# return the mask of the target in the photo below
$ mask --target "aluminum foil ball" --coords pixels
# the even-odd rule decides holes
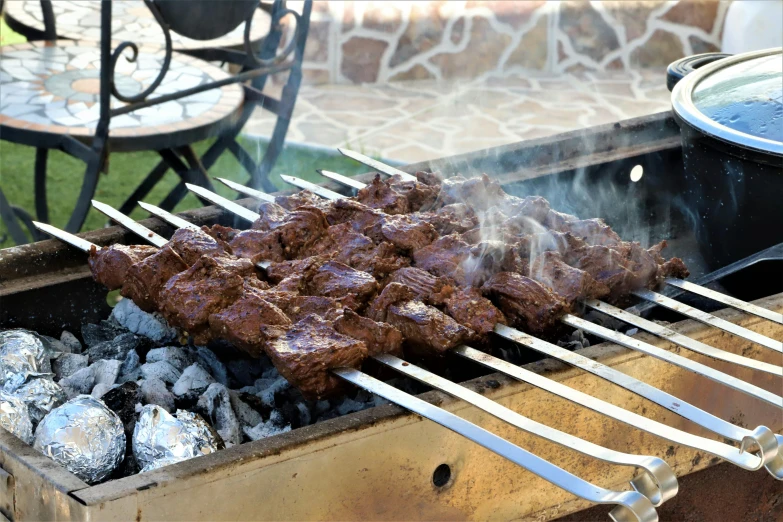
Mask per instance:
[[[28,374],[39,372],[43,366],[45,355],[45,349],[42,342],[35,335],[23,330],[7,330],[0,333],[0,381],[5,391],[13,391],[25,381]]]
[[[183,410],[177,410],[175,418],[157,405],[147,405],[142,408],[135,426],[132,443],[133,452],[142,472],[150,471],[171,464],[215,452],[218,448],[218,442],[209,426],[199,415]]]
[[[30,419],[34,426],[37,426],[45,416],[55,408],[61,405],[67,400],[67,396],[64,390],[56,383],[51,378],[51,374],[29,374],[25,383],[15,390],[12,394],[27,405]]]
[[[117,415],[105,406],[103,402],[88,395],[80,395],[51,411],[38,426],[35,433],[34,447],[88,483],[96,483],[107,477],[123,460],[126,444],[123,424]]]
[[[28,444],[32,444],[33,440],[33,432],[32,423],[29,416],[27,405],[18,398],[4,392],[0,391],[0,425],[23,441]]]

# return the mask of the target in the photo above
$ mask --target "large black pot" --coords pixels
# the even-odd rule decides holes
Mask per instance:
[[[670,65],[667,83],[672,92],[672,108],[681,130],[685,179],[682,197],[685,208],[692,219],[705,261],[714,270],[783,241],[783,73],[782,69],[783,49],[772,49],[733,56],[714,53],[686,58]]]

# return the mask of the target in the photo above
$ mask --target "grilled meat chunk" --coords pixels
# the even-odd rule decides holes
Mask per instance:
[[[267,202],[260,203],[257,212],[261,215],[252,225],[252,229],[267,232],[275,229],[285,224],[288,218],[290,211],[275,203]]]
[[[683,261],[679,258],[672,258],[667,261],[665,261],[661,255],[661,251],[667,246],[667,242],[664,240],[647,250],[653,257],[659,266],[658,273],[658,279],[661,281],[668,277],[679,278],[683,279],[689,277],[689,272]]]
[[[619,296],[627,290],[627,282],[631,280],[632,276],[626,267],[626,261],[621,253],[611,248],[601,245],[589,245],[568,253],[564,259],[572,266],[584,271],[592,276],[595,281],[610,288],[612,297]]]
[[[266,232],[258,230],[251,229],[239,232],[232,238],[229,244],[234,254],[238,257],[247,259],[254,263],[262,261],[283,262],[286,258],[280,235],[277,231],[270,231]]]
[[[328,201],[307,190],[302,190],[294,194],[287,196],[277,196],[275,199],[275,203],[286,210],[291,211],[295,210],[299,207],[306,206],[321,208],[325,203],[329,203]]]
[[[393,189],[396,193],[401,194],[406,198],[410,212],[416,212],[429,210],[435,205],[440,191],[439,187],[427,184],[420,181],[404,180],[399,175],[394,175],[386,181]]]
[[[431,224],[412,218],[407,215],[387,215],[373,226],[366,228],[362,232],[377,243],[387,241],[402,251],[415,251],[428,245],[438,238],[438,233]]]
[[[503,211],[512,218],[520,219],[524,217],[539,223],[543,223],[549,215],[551,209],[549,203],[545,198],[538,196],[530,196],[523,198],[507,197],[504,203]]]
[[[383,278],[390,273],[409,264],[411,260],[400,254],[392,244],[384,241],[377,244],[362,234],[356,233],[348,223],[330,226],[326,234],[309,250],[310,255],[324,255],[358,270],[370,273],[377,278]]]
[[[253,357],[259,357],[263,352],[262,347],[266,339],[262,334],[262,325],[291,326],[292,322],[280,309],[263,298],[264,293],[246,283],[242,295],[231,305],[210,315],[208,319],[211,333],[213,337],[227,340]]]
[[[310,315],[316,315],[326,320],[335,320],[344,314],[345,309],[344,305],[338,300],[326,297],[318,296],[302,296],[295,293],[282,291],[276,289],[264,292],[263,296],[265,300],[281,309],[294,323]]]
[[[172,236],[168,244],[190,267],[197,262],[202,255],[213,256],[219,256],[225,253],[232,254],[231,249],[226,241],[216,239],[200,230],[194,230],[186,228],[179,228]]]
[[[462,288],[452,293],[445,301],[447,313],[460,324],[472,330],[482,337],[492,332],[496,324],[506,324],[506,320],[502,312],[483,296],[478,288]]]
[[[494,274],[502,271],[526,273],[528,264],[520,258],[514,245],[509,244],[502,241],[489,240],[480,242],[470,248],[470,256],[463,264],[466,276],[466,281],[468,285],[479,287]]]
[[[157,253],[158,247],[139,245],[129,245],[116,244],[106,247],[96,248],[95,245],[91,247],[88,261],[91,272],[95,281],[111,290],[121,289],[125,281],[128,270],[135,264]]]
[[[244,279],[248,265],[252,271],[252,264],[245,260],[232,259],[227,263],[223,263],[219,260],[205,255],[187,270],[171,278],[160,293],[161,311],[169,323],[181,328],[193,336],[196,343],[202,344],[209,340],[209,316],[227,307],[241,297],[245,287]],[[245,262],[243,267],[234,261]]]
[[[465,269],[465,263],[470,257],[470,245],[462,240],[457,234],[444,236],[427,246],[413,252],[414,266],[438,276],[449,277],[455,280],[457,284],[462,285],[468,284]]]
[[[367,315],[376,321],[386,322],[398,329],[405,339],[405,345],[417,353],[424,355],[438,355],[451,348],[471,340],[474,336],[474,332],[458,323],[453,319],[436,308],[415,299],[415,292],[405,285],[395,282],[387,285],[382,292],[370,305]]]
[[[387,285],[392,283],[396,283],[404,285],[414,292],[415,298],[426,302],[430,304],[441,304],[443,300],[442,294],[445,288],[448,294],[453,288],[441,278],[436,277],[429,273],[419,268],[413,267],[406,267],[398,270],[391,274],[387,281]]]
[[[482,290],[503,312],[512,324],[532,333],[540,333],[553,326],[557,319],[563,315],[567,308],[565,302],[545,286],[529,278],[515,273],[501,272],[492,277],[483,285]]]
[[[414,175],[420,183],[431,186],[434,186],[439,189],[439,186],[442,182],[444,178],[439,172],[433,172],[417,171]]]
[[[408,214],[411,210],[406,196],[398,192],[392,187],[390,183],[382,181],[380,175],[376,175],[372,181],[364,188],[359,190],[356,197],[356,201],[371,208],[380,210],[388,214]]]
[[[495,206],[502,208],[503,204],[510,196],[504,192],[497,181],[491,180],[487,175],[466,179],[461,176],[456,176],[446,179],[442,182],[439,198],[444,204],[459,203],[466,203],[476,210],[483,210]]]
[[[334,321],[334,326],[337,331],[345,335],[364,342],[368,350],[368,354],[372,356],[385,353],[397,356],[402,356],[403,336],[398,329],[386,323],[374,321],[366,317],[361,316],[349,309],[345,309],[342,316]]]
[[[335,298],[345,303],[347,307],[355,309],[361,306],[376,294],[378,290],[378,284],[370,274],[353,269],[345,264],[329,260],[306,275],[303,294],[316,295]]]
[[[384,214],[363,204],[351,199],[341,199],[333,202],[332,206],[326,213],[327,222],[331,225],[338,225],[343,223],[347,223],[352,227],[355,232],[362,233],[366,228],[374,226],[383,220]]]
[[[433,212],[423,212],[418,215],[419,219],[430,223],[440,235],[446,235],[455,233],[459,234],[475,228],[479,226],[479,219],[470,207],[463,203],[456,203],[444,206]]]
[[[554,210],[550,209],[542,223],[547,229],[558,231],[567,223],[575,221],[580,221],[578,217],[568,214],[558,212]]]
[[[574,221],[566,222],[560,226],[559,231],[564,232],[569,232],[574,236],[581,239],[590,245],[600,245],[612,247],[623,243],[622,239],[600,218]]]
[[[144,311],[151,312],[160,309],[160,295],[161,291],[169,280],[176,275],[188,269],[188,265],[181,258],[167,243],[156,253],[131,266],[127,271],[121,293],[125,297],[132,299],[135,304]]]
[[[609,288],[606,284],[597,282],[590,274],[582,270],[567,265],[563,260],[560,254],[554,251],[546,251],[536,258],[530,268],[530,278],[548,287],[563,299],[570,309],[578,299],[602,298],[609,294]]]
[[[276,369],[307,398],[320,399],[341,391],[341,381],[328,370],[336,368],[358,368],[369,353],[365,343],[336,331],[331,323],[311,314],[289,327],[269,326],[262,327],[267,338],[265,345],[266,351]]]

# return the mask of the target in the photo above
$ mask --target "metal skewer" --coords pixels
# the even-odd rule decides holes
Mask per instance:
[[[156,217],[160,218],[178,228],[184,228],[196,231],[196,230],[201,231],[200,227],[177,216],[154,205],[139,201],[138,205],[145,210]]]
[[[153,244],[154,246],[161,247],[168,243],[167,239],[159,235],[153,231],[131,220],[133,223],[123,223],[123,226],[135,234]],[[91,200],[92,206],[105,215],[114,221],[119,223],[126,216],[113,208],[105,204],[95,200]]]
[[[736,448],[722,443],[691,435],[640,416],[629,417],[632,413],[585,394],[575,396],[570,393],[577,391],[563,385],[545,387],[538,385],[539,379],[534,382],[524,378],[525,381],[545,389],[560,396],[643,430],[647,431],[677,443],[711,453],[745,469],[754,470],[770,464],[768,470],[774,477],[783,479],[783,469],[780,462],[776,460],[779,442],[783,446],[783,438],[777,439],[768,428],[762,426],[753,432],[741,432],[741,437],[733,440],[741,440],[744,448],[756,443],[761,449],[761,458],[754,455],[750,461],[746,460],[748,453],[743,453],[738,457]],[[452,349],[457,354],[485,365],[490,361],[498,365],[492,367],[515,378],[520,378],[520,372],[510,373],[500,368],[517,368],[515,366],[467,347]],[[531,338],[518,330],[498,328],[503,334],[509,332],[521,336]],[[733,432],[735,436],[740,434],[721,424],[722,431]],[[524,375],[531,374],[548,381],[552,381],[523,369]],[[656,392],[650,395],[663,400]],[[605,372],[601,376],[608,379],[609,373]],[[706,368],[717,374],[724,375],[720,372]],[[772,403],[779,405],[782,399]],[[651,386],[652,390],[663,393]],[[612,406],[608,410],[602,406]],[[705,427],[710,430],[710,422]],[[731,380],[736,378],[726,375]],[[672,396],[675,402],[680,401]],[[693,418],[700,418],[697,414]],[[775,398],[774,394],[768,394]],[[750,384],[744,383],[753,388]],[[660,350],[668,354],[665,350]],[[690,363],[694,362],[686,359]]]
[[[216,179],[225,185],[242,194],[244,194],[266,202],[275,202],[275,197],[263,192],[254,189],[227,179],[218,177]]]
[[[658,505],[676,495],[678,487],[676,477],[667,464],[659,458],[630,455],[607,449],[532,421],[476,393],[448,381],[440,382],[438,377],[405,362],[408,367],[401,371],[416,370],[417,378],[426,378],[435,387],[465,400],[515,426],[575,450],[615,464],[637,466],[647,473],[631,481],[632,487],[643,495],[647,493],[651,497],[644,497],[647,503]],[[481,445],[561,487],[577,495],[586,488],[595,486],[528,452],[504,439],[437,407],[425,402],[352,368],[341,368],[332,371],[338,376],[436,422]],[[122,225],[146,238],[145,227],[115,210],[113,219]],[[637,513],[628,505],[618,502],[623,507],[617,514],[638,516],[642,514],[650,515],[648,507]],[[403,361],[395,357],[378,356],[377,360],[393,367],[402,366]],[[586,499],[617,498],[626,494],[604,490],[598,495]],[[636,498],[626,498],[638,511],[645,503]]]
[[[191,191],[197,194],[206,200],[221,207],[242,218],[252,222],[259,218],[259,214],[248,209],[232,201],[202,187],[189,183],[185,183],[186,187]]]
[[[321,197],[329,200],[344,199],[346,196],[330,190],[297,177],[285,175],[281,175],[281,177],[285,182],[311,192]]]
[[[689,306],[651,290],[641,289],[633,292],[634,295],[643,299],[665,307],[708,325],[715,327],[778,352],[783,353],[783,342],[777,341],[710,314]]]
[[[75,235],[48,224],[35,221],[32,221],[33,225],[39,230],[73,246],[78,249],[83,251],[89,253],[92,247],[101,248],[101,247]]]
[[[347,157],[365,165],[378,172],[391,176],[399,176],[406,181],[417,181],[416,177],[399,169],[395,168],[357,152],[342,148],[336,148],[340,153]]]
[[[723,304],[783,325],[783,314],[769,310],[751,303],[746,302],[708,288],[681,279],[673,278],[666,278],[665,283],[719,302]]]
[[[676,332],[666,327],[603,302],[593,299],[585,300],[586,305],[596,310],[658,336],[692,351],[720,360],[783,377],[783,367],[742,356],[733,353],[718,349]]]
[[[362,182],[358,181],[346,176],[328,170],[316,169],[316,172],[325,177],[329,178],[342,184],[355,189],[360,190],[367,185]]]

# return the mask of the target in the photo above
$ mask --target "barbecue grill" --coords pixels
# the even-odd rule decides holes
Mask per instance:
[[[155,471],[89,487],[8,436],[3,439],[3,467],[9,474],[7,491],[14,496],[10,514],[19,519],[52,517],[151,518],[521,518],[551,519],[587,506],[584,500],[617,502],[621,497],[585,491],[569,476],[559,483],[583,497],[577,498],[452,433],[392,407],[380,407]],[[530,468],[532,460],[512,448],[511,443],[608,490],[624,490],[634,471],[626,466],[609,466],[524,433],[480,411],[489,408],[482,397],[469,397],[471,389],[503,406],[578,437],[629,453],[662,456],[679,476],[717,464],[715,453],[745,468],[760,468],[749,453],[723,452],[729,445],[710,443],[650,425],[649,419],[714,440],[717,433],[738,442],[753,434],[759,443],[777,445],[757,425],[781,431],[779,357],[782,330],[779,322],[725,309],[706,317],[694,312],[707,326],[686,320],[666,330],[629,317],[622,311],[594,301],[587,304],[660,336],[641,334],[630,338],[572,316],[566,323],[648,354],[629,353],[615,345],[599,345],[574,354],[524,334],[500,328],[499,335],[588,371],[570,370],[548,359],[522,369],[465,348],[457,353],[515,378],[487,374],[455,388],[396,359],[381,356],[381,362],[471,401],[478,409],[435,392],[423,395],[424,403],[357,372],[341,372],[344,378],[447,426]],[[573,134],[442,161],[450,170],[463,172],[479,169],[499,176],[509,192],[541,193],[563,208],[547,190],[562,187],[564,180],[577,177],[585,187],[619,186],[640,198],[655,214],[672,206],[654,190],[662,186],[675,187],[679,157],[676,133],[667,114],[594,129],[586,136],[596,149],[589,154],[576,152],[585,137]],[[81,257],[61,245],[44,243],[10,250],[4,256],[3,325],[33,328],[44,333],[103,317],[107,312],[103,294],[89,278]],[[232,215],[205,208],[182,216],[186,223],[232,222]],[[611,380],[619,378],[615,370],[660,390],[625,381],[628,388],[666,407],[660,407],[588,373]],[[116,228],[85,236],[98,245],[132,239]],[[31,313],[44,294],[49,304],[55,292],[71,300],[50,313]],[[648,494],[658,486],[666,499],[675,491],[670,484],[651,484],[644,473],[636,473],[635,485]],[[627,175],[634,165],[643,165],[650,192],[635,191]],[[606,399],[641,417],[620,410],[615,417],[643,428],[639,431],[601,415],[613,412],[594,398]],[[32,500],[24,493],[28,483],[51,493],[52,502]],[[774,313],[783,309],[782,297],[770,296],[755,304]],[[682,234],[672,250],[687,257],[694,239]],[[669,230],[646,230],[651,236],[688,228],[671,212]],[[639,498],[626,495],[621,499],[643,517],[650,515]],[[494,439],[451,417],[449,411],[502,437]],[[773,493],[780,485],[768,477],[753,491]],[[573,399],[579,395],[569,387],[587,392],[578,406],[542,389]],[[664,337],[688,349],[671,352],[654,346],[667,346]],[[251,201],[233,211],[252,219]],[[758,342],[754,345],[725,334],[713,325]],[[333,193],[310,187],[333,199],[346,189],[335,184]],[[697,365],[703,362],[739,380],[723,376]],[[162,222],[146,221],[155,232],[167,232]],[[638,296],[669,304],[663,297],[642,292]],[[630,511],[614,511],[620,520],[632,520]],[[136,230],[148,240],[158,240],[146,230]],[[697,351],[724,358],[718,362]],[[708,418],[694,406],[717,416]],[[658,359],[676,360],[680,367]],[[598,216],[589,210],[575,213]],[[680,400],[676,403],[659,389]],[[533,388],[514,379],[532,382]]]

